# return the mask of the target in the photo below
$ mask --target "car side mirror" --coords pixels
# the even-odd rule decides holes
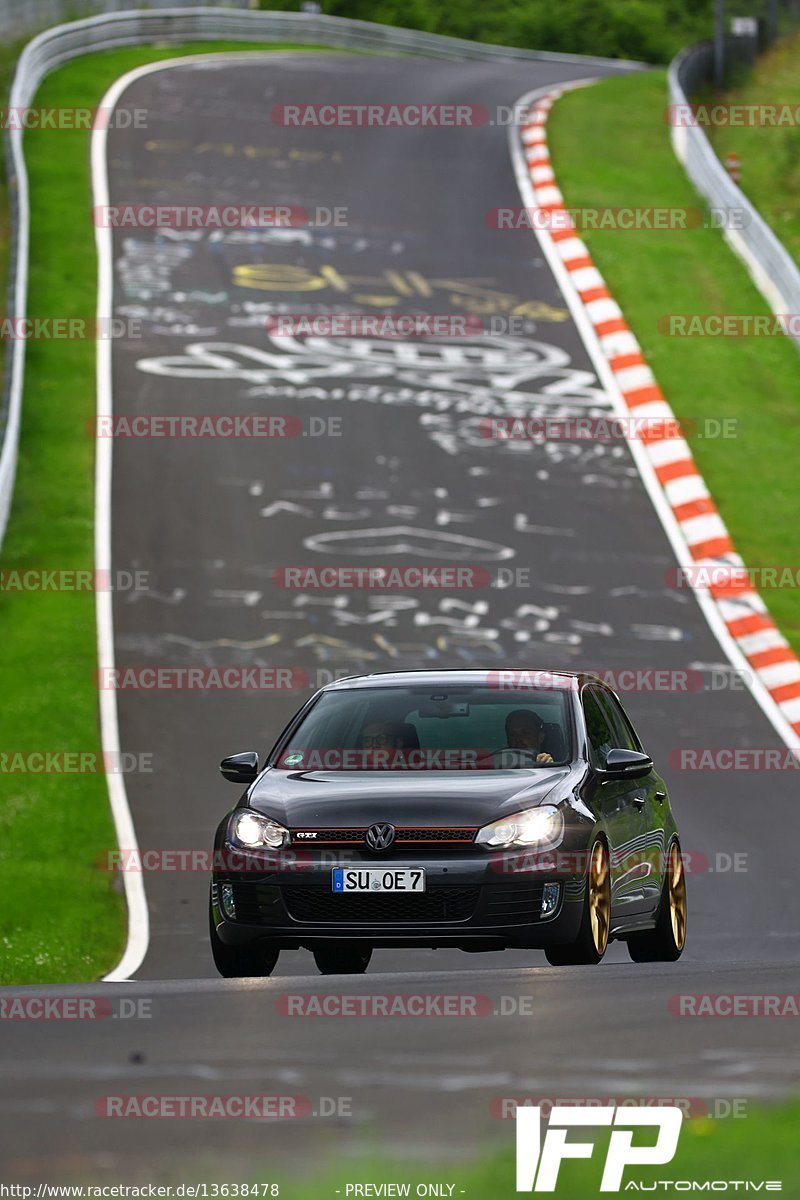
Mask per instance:
[[[245,785],[254,781],[259,773],[258,755],[254,752],[243,752],[224,758],[220,764],[220,772],[225,779],[232,782]]]
[[[609,751],[606,757],[604,767],[600,773],[603,777],[612,779],[635,778],[641,777],[649,773],[653,767],[653,761],[650,756],[642,752],[619,748],[614,748]]]

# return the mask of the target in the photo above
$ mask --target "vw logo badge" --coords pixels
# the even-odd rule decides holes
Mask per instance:
[[[383,851],[389,849],[395,840],[395,829],[393,825],[386,823],[375,823],[366,832],[365,839],[367,846],[374,851]]]

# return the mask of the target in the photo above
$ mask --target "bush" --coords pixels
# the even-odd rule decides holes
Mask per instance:
[[[713,25],[713,0],[495,0],[491,3],[482,0],[364,0],[323,0],[324,13],[474,40],[532,49],[634,59],[651,63],[667,63],[685,44],[711,36]],[[262,8],[298,9],[299,3],[275,3],[271,0],[261,0]]]

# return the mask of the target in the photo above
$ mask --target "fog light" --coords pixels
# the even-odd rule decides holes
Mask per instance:
[[[556,909],[558,902],[560,889],[560,885],[556,883],[549,883],[544,885],[541,910],[541,915],[544,916],[550,915]]]
[[[220,894],[221,906],[226,917],[232,919],[236,919],[236,911],[233,887],[231,883],[222,883],[220,889]]]

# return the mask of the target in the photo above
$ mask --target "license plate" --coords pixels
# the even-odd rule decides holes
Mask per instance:
[[[402,893],[425,892],[425,870],[420,868],[368,868],[344,867],[332,869],[332,892],[348,893],[357,892],[385,892]]]

